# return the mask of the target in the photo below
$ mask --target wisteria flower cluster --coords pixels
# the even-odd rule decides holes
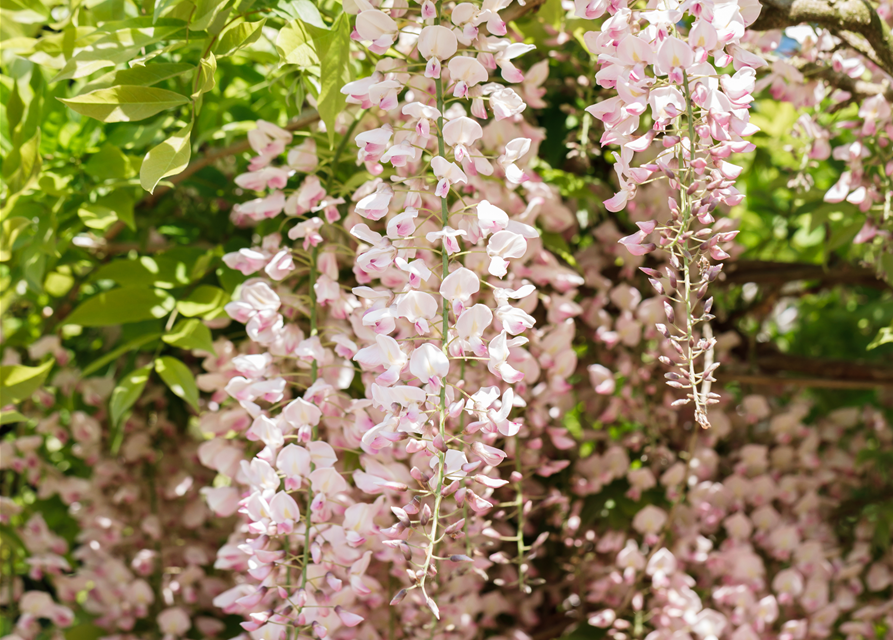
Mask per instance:
[[[610,211],[620,211],[635,195],[639,185],[665,177],[675,194],[666,198],[669,216],[636,222],[639,231],[620,240],[633,255],[644,255],[658,248],[670,253],[670,264],[663,273],[652,269],[645,271],[657,293],[666,295],[666,323],[657,327],[675,349],[673,356],[661,356],[675,370],[667,374],[668,384],[688,392],[678,405],[693,403],[697,422],[708,427],[707,406],[718,400],[709,390],[716,364],[710,355],[714,345],[708,330],[698,337],[695,326],[709,321],[712,299],[706,297],[708,285],[717,278],[722,266],[710,264],[730,256],[722,247],[738,233],[714,218],[718,205],[737,205],[744,196],[733,186],[743,168],[728,161],[731,155],[751,151],[755,146],[743,139],[759,130],[748,120],[757,71],[766,62],[740,45],[746,29],[761,12],[758,2],[672,3],[640,12],[615,3],[579,0],[575,5],[576,15],[593,20],[609,13],[600,30],[586,33],[586,44],[601,65],[595,78],[599,86],[616,90],[618,94],[586,109],[606,125],[601,144],[620,146],[614,166],[622,189],[604,205]],[[658,149],[644,165],[632,166],[634,154]],[[650,126],[640,134],[643,117]],[[695,361],[704,360],[699,372]],[[723,71],[731,64],[734,74]],[[656,243],[647,241],[656,232]]]

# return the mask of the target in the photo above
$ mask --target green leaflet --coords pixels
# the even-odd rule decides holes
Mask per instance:
[[[41,387],[55,361],[51,359],[35,368],[22,365],[8,365],[0,366],[0,401],[3,405],[10,404],[16,404],[29,397]]]
[[[188,103],[189,99],[185,96],[169,90],[133,85],[121,85],[105,89],[101,89],[73,98],[60,100],[76,112],[106,123],[136,121],[146,119],[162,111]]]
[[[184,349],[197,349],[211,353],[215,352],[211,333],[210,329],[206,326],[198,319],[193,318],[186,320],[181,320],[170,332],[161,338],[166,343]]]
[[[175,395],[183,399],[192,406],[195,410],[199,410],[199,395],[194,376],[188,367],[181,361],[172,357],[167,356],[156,359],[155,364],[156,370],[162,379]]]
[[[259,39],[265,20],[254,22],[244,22],[231,26],[222,33],[218,39],[213,51],[218,58],[227,56],[252,43]]]
[[[141,287],[124,287],[100,293],[81,304],[65,319],[64,323],[88,327],[109,326],[160,318],[170,313],[174,305],[174,298],[163,291]]]
[[[178,301],[176,305],[178,311],[183,315],[189,317],[201,316],[206,317],[212,315],[230,301],[230,296],[220,288],[208,285],[203,285],[196,288],[186,299]]]
[[[180,173],[188,165],[191,155],[190,137],[194,121],[190,120],[189,124],[182,128],[175,134],[160,144],[152,148],[145,157],[140,169],[140,183],[143,189],[152,193],[157,185],[163,178]]]
[[[142,393],[153,367],[152,365],[147,365],[126,375],[120,383],[116,386],[111,395],[109,409],[112,422],[117,425],[123,416],[135,403]]]

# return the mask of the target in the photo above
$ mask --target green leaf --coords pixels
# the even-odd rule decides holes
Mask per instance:
[[[120,383],[116,386],[111,395],[109,407],[110,414],[113,424],[117,424],[123,416],[135,403],[139,399],[151,373],[153,366],[151,364],[135,370],[126,375]]]
[[[135,229],[134,214],[134,201],[128,190],[118,189],[98,199],[96,203],[84,203],[78,210],[78,215],[87,227],[99,230],[105,230],[116,221],[121,220],[131,229]]]
[[[207,58],[202,58],[198,67],[197,72],[199,74],[197,86],[197,94],[201,94],[206,93],[212,90],[216,83],[215,75],[217,70],[217,63],[216,58],[213,53],[209,53]],[[193,94],[193,100],[197,95]]]
[[[7,155],[2,164],[2,175],[6,178],[5,182],[8,188],[8,194],[12,195],[20,192],[28,188],[33,180],[39,175],[42,163],[39,151],[41,136],[39,129],[27,141],[20,145],[16,145]]]
[[[123,355],[136,350],[160,336],[158,333],[151,333],[127,342],[127,343],[109,352],[84,368],[81,374],[84,377],[88,376]]]
[[[218,58],[230,55],[242,47],[247,46],[259,39],[265,20],[261,20],[256,22],[244,22],[231,26],[220,35],[213,51]]]
[[[123,153],[119,147],[109,143],[105,143],[100,147],[99,151],[91,156],[84,167],[89,175],[100,180],[111,179],[124,179],[130,177],[129,172],[129,163],[128,156]]]
[[[178,20],[160,19],[154,27],[151,23],[152,18],[147,16],[145,25],[141,24],[142,19],[128,19],[128,25],[140,24],[140,26],[130,26],[112,31],[92,43],[69,60],[56,76],[49,82],[82,78],[102,69],[128,62],[140,54],[141,50],[146,46],[162,40],[168,40],[186,27],[185,22]],[[107,25],[105,29],[113,28],[119,22]]]
[[[105,89],[101,89],[70,99],[59,99],[77,113],[108,123],[136,121],[148,118],[162,111],[188,103],[189,99],[183,95],[163,89],[133,85],[121,85]]]
[[[186,299],[178,301],[176,305],[178,312],[187,317],[204,316],[208,316],[219,310],[230,300],[230,296],[220,288],[208,285],[203,285],[196,288]]]
[[[882,345],[886,344],[893,343],[893,323],[891,326],[882,328],[868,346],[866,350],[872,350]]]
[[[197,0],[196,5],[196,9],[189,27],[190,31],[206,31],[208,28],[224,7],[230,4],[225,0]]]
[[[4,262],[10,260],[12,256],[12,249],[16,239],[20,233],[32,223],[32,221],[23,217],[16,216],[8,218],[1,223],[0,228],[0,262]]]
[[[135,230],[134,211],[135,202],[130,189],[123,188],[114,190],[97,200],[97,204],[111,209],[114,211],[118,219],[126,224],[130,229]]]
[[[78,210],[78,215],[87,227],[101,231],[105,230],[117,221],[117,216],[113,210],[107,207],[93,203],[84,203]]]
[[[195,376],[185,364],[176,358],[166,356],[156,359],[155,363],[156,369],[162,379],[174,394],[188,402],[195,410],[199,410],[199,395],[195,380]]]
[[[0,412],[0,426],[13,423],[22,422],[27,420],[26,416],[17,411],[8,411],[4,412]]]
[[[125,259],[115,260],[104,265],[91,274],[91,281],[104,280],[111,280],[123,286],[135,286],[171,289],[186,285],[204,275],[195,269],[203,259],[207,252],[199,249],[180,248],[171,250],[154,256],[141,256],[135,260]]]
[[[0,366],[0,395],[2,404],[16,404],[29,397],[40,388],[55,362],[51,359],[35,368],[22,365],[8,365]]]
[[[209,328],[203,324],[200,320],[194,318],[187,320],[182,320],[166,335],[161,338],[166,343],[184,349],[196,349],[211,353],[215,353],[211,332]]]
[[[321,28],[326,29],[327,27],[314,3],[309,0],[290,0],[287,2],[280,2],[278,6],[274,11],[288,18],[301,21]]]
[[[165,11],[177,2],[179,0],[155,0],[154,5],[153,14],[152,12],[153,23],[156,23],[157,21]]]
[[[174,298],[163,291],[141,287],[124,287],[100,293],[79,305],[69,316],[64,319],[64,323],[87,327],[110,326],[164,317],[174,308]]]
[[[142,66],[136,66],[132,68],[116,72],[114,78],[114,84],[121,85],[129,85],[150,86],[171,78],[178,76],[191,70],[195,66],[185,63],[159,63]]]
[[[307,68],[315,66],[319,66],[320,62],[315,50],[312,37],[307,31],[300,20],[294,20],[281,29],[277,37],[275,45],[280,55],[280,65],[289,64],[294,64],[302,68]]]
[[[318,99],[318,111],[327,128],[330,147],[334,145],[335,121],[346,105],[346,97],[340,90],[350,79],[350,26],[346,14],[341,13],[330,30],[325,30],[309,25],[304,26],[313,37],[316,53],[321,63],[320,80],[320,89]]]
[[[190,120],[189,124],[179,130],[176,134],[150,150],[145,157],[140,169],[140,183],[143,189],[152,193],[157,185],[163,178],[180,173],[188,164],[191,156],[190,137],[194,121]]]

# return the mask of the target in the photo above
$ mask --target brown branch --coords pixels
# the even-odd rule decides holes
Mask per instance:
[[[763,0],[761,14],[750,28],[757,31],[781,29],[802,24],[812,24],[827,29],[834,33],[849,32],[860,35],[871,48],[880,67],[889,74],[893,75],[893,34],[874,8],[865,0],[844,0],[837,2],[830,0]]]
[[[758,354],[755,363],[761,371],[772,373],[799,373],[808,375],[816,379],[858,382],[880,386],[888,386],[893,385],[893,368],[881,365],[864,363],[856,361],[815,358],[779,353]]]
[[[838,72],[829,66],[820,66],[813,63],[807,63],[797,68],[809,79],[820,79],[825,81],[831,86],[849,93],[851,97],[839,106],[844,106],[851,102],[859,102],[876,95],[883,95],[887,101],[893,102],[893,88],[888,81],[879,84],[852,78],[843,72]]]
[[[886,386],[893,386],[893,382],[883,383],[837,379],[817,378],[795,378],[784,376],[775,376],[756,374],[744,374],[726,371],[714,374],[717,380],[717,384],[724,386],[733,383],[745,385],[771,387],[777,390],[785,386],[821,389],[875,389]]]
[[[522,5],[517,3],[514,3],[504,11],[500,13],[500,17],[507,23],[518,19],[529,13],[538,11],[540,7],[546,4],[547,0],[527,0],[526,4]]]
[[[818,281],[824,286],[843,285],[855,285],[887,290],[893,289],[888,283],[878,277],[873,270],[856,267],[846,264],[830,268],[814,264],[748,260],[727,263],[720,278],[727,284],[740,284],[751,283],[782,286],[788,283],[798,281]]]

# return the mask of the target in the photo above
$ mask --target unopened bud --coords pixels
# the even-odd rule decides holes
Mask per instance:
[[[396,593],[390,602],[391,606],[399,604],[405,598],[407,593],[406,589],[402,589]]]
[[[461,483],[459,480],[455,480],[447,486],[442,489],[441,494],[443,497],[447,497],[451,495],[456,492],[461,485]]]
[[[432,516],[432,512],[430,506],[426,503],[422,508],[420,514],[420,522],[422,526],[427,526]]]
[[[451,555],[449,559],[453,562],[459,563],[460,562],[472,562],[474,560],[466,555],[460,554]]]
[[[659,280],[653,278],[649,278],[649,282],[658,295],[664,295],[664,290],[662,285]]]

